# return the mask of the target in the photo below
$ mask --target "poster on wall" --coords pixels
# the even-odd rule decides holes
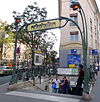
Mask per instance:
[[[78,66],[81,62],[81,55],[68,55],[68,65],[69,67],[73,66],[74,67],[78,67]]]

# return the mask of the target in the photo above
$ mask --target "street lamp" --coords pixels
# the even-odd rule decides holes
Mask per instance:
[[[81,8],[80,4],[77,2],[72,2],[71,6],[70,6],[73,10],[77,10]]]
[[[72,2],[71,8],[74,10],[76,10],[80,13],[82,21],[83,29],[83,36],[82,34],[83,38],[82,44],[83,52],[83,60],[84,64],[83,62],[84,68],[84,83],[83,90],[84,94],[87,94],[85,96],[89,95],[90,96],[89,93],[89,73],[88,69],[89,67],[89,63],[87,62],[88,60],[88,37],[87,26],[86,17],[84,11],[81,6],[79,2]],[[88,97],[88,101],[90,98],[90,97]],[[85,97],[84,97],[82,98],[87,98]]]

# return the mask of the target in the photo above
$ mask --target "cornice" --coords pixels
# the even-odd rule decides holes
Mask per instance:
[[[72,42],[63,44],[59,45],[61,46],[65,46],[72,45],[76,45],[77,44],[82,45],[82,43],[78,42]]]
[[[90,6],[95,15],[96,14],[99,13],[99,10],[96,2],[96,0],[87,0],[89,4],[90,7]],[[91,6],[91,4],[93,5],[94,8],[96,10],[94,11]],[[92,3],[90,4],[90,3]]]

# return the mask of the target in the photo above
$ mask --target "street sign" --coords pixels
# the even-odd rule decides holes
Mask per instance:
[[[71,54],[77,54],[77,49],[71,49]]]
[[[92,55],[98,55],[98,50],[97,49],[93,49],[92,51]]]
[[[35,54],[34,60],[34,64],[40,66],[38,65],[42,65],[44,56],[40,54]]]
[[[33,51],[37,54],[42,54],[42,51],[38,50]]]
[[[27,30],[31,32],[32,31],[46,30],[57,28],[61,27],[60,26],[60,19],[50,19],[52,20],[48,20],[37,22],[32,23],[27,25]]]

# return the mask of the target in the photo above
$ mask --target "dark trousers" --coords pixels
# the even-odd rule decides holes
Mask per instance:
[[[81,95],[82,94],[82,90],[81,86],[82,88],[83,79],[78,79],[76,87],[76,95]]]
[[[62,87],[62,89],[61,89],[63,94],[68,94],[68,87]]]

